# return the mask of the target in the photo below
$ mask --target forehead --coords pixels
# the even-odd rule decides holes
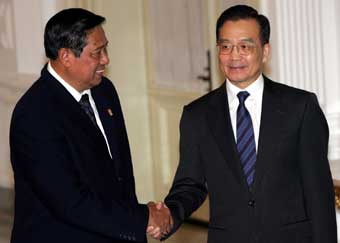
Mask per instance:
[[[105,33],[102,27],[101,26],[97,26],[89,31],[86,38],[87,44],[87,46],[91,46],[96,47],[104,45],[106,45],[108,41],[107,40]]]
[[[256,20],[252,19],[243,19],[239,20],[233,21],[230,20],[226,21],[222,26],[219,31],[219,40],[240,39],[248,39],[250,38],[255,40],[259,40],[260,38],[260,27]]]

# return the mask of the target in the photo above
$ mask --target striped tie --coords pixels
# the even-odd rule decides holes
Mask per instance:
[[[251,186],[253,182],[255,172],[256,152],[256,148],[254,136],[254,132],[251,118],[249,113],[244,103],[250,93],[243,91],[237,94],[239,101],[239,105],[237,111],[237,147],[239,154],[240,159],[244,174],[246,178],[248,185]]]

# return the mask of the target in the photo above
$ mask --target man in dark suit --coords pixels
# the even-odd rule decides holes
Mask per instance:
[[[128,140],[122,112],[117,93],[112,83],[102,75],[109,61],[107,50],[108,41],[101,25],[105,19],[88,11],[81,9],[67,9],[58,13],[49,20],[45,29],[44,43],[46,55],[50,60],[42,70],[41,76],[24,95],[17,104],[13,113],[10,132],[11,159],[15,178],[15,216],[11,242],[16,243],[91,242],[95,243],[122,242],[145,242],[147,226],[165,231],[170,219],[168,209],[157,211],[153,202],[146,205],[138,203],[135,192],[135,186]]]
[[[226,78],[226,82],[219,88],[184,107],[180,125],[180,160],[171,190],[165,200],[165,204],[170,208],[174,223],[173,233],[187,217],[202,204],[208,193],[210,206],[210,214],[208,243],[246,243],[250,242],[269,243],[337,243],[333,185],[327,155],[329,134],[326,120],[319,106],[316,96],[312,93],[274,82],[262,75],[263,67],[268,58],[270,48],[269,43],[270,28],[268,19],[249,6],[239,5],[225,10],[217,21],[216,31],[218,54],[220,67]]]

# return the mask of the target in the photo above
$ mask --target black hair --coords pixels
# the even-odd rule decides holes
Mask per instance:
[[[87,43],[86,40],[88,34],[90,30],[104,22],[105,18],[84,9],[78,8],[69,8],[61,11],[54,15],[47,23],[45,28],[44,37],[44,42],[45,52],[47,57],[53,60],[57,59],[58,55],[59,48],[68,48],[72,50],[75,56],[79,57]]]
[[[260,36],[261,44],[263,45],[269,43],[270,33],[270,25],[269,21],[267,17],[258,13],[258,11],[251,7],[246,5],[235,5],[225,10],[220,16],[217,21],[216,26],[216,40],[218,43],[219,39],[219,33],[220,29],[226,21],[234,21],[252,19],[257,20],[255,21],[259,24],[260,30]]]

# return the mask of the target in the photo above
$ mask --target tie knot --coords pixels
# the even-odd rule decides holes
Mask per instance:
[[[83,94],[79,102],[80,103],[89,103],[89,98],[88,94]]]
[[[237,94],[237,95],[240,103],[243,104],[244,102],[250,94],[246,91],[242,91]]]

